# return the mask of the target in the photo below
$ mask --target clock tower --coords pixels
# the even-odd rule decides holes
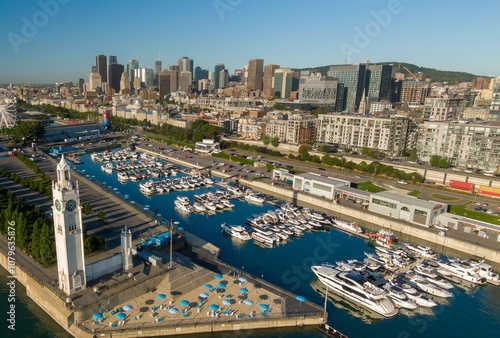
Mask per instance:
[[[69,295],[86,288],[86,278],[84,254],[84,243],[81,210],[79,196],[78,182],[72,180],[70,168],[63,155],[57,167],[57,180],[52,182],[53,207],[52,205],[55,234],[59,287],[62,291]]]

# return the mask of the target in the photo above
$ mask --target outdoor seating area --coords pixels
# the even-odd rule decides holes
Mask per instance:
[[[140,296],[114,309],[106,309],[102,312],[95,313],[92,318],[88,320],[83,324],[90,329],[104,330],[120,326],[135,325],[147,323],[181,324],[183,320],[187,320],[191,323],[197,320],[201,321],[226,319],[250,320],[256,318],[268,318],[271,313],[281,314],[285,299],[276,295],[256,281],[249,281],[247,277],[214,274],[213,280],[205,284],[195,287],[186,293],[176,291],[156,290]]]

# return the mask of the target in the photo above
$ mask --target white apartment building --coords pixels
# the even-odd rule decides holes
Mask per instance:
[[[428,98],[425,99],[424,112],[424,121],[451,121],[460,119],[462,115],[465,105],[465,100],[458,98],[452,98],[445,96],[444,97]]]
[[[316,128],[317,120],[314,115],[292,114],[287,120],[277,119],[272,119],[268,121],[266,125],[265,134],[271,137],[278,137],[281,142],[299,145],[299,144],[310,143],[316,139]]]
[[[433,155],[437,155],[448,158],[450,165],[479,169],[489,171],[497,172],[500,164],[500,123],[494,123],[487,124],[473,123],[432,122],[424,122],[419,131],[417,146],[417,151],[421,160],[428,162]]]
[[[386,118],[378,118],[352,115],[330,114],[322,114],[318,116],[317,142],[334,146],[336,148],[349,148],[358,151],[365,147],[376,149],[385,153],[390,156],[400,156],[405,151],[410,120],[404,117]]]

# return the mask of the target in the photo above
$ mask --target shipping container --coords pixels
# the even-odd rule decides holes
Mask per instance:
[[[496,188],[482,185],[478,187],[478,194],[480,195],[484,195],[493,197],[500,198],[500,188]]]
[[[454,180],[450,180],[449,185],[450,188],[459,190],[471,192],[474,191],[475,184],[474,186],[474,184],[461,181]]]

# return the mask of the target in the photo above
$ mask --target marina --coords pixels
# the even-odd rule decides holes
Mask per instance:
[[[266,203],[259,205],[236,199],[231,202],[235,205],[230,212],[220,213],[194,213],[187,215],[175,211],[174,202],[178,196],[185,196],[194,201],[194,195],[210,192],[214,193],[220,189],[217,182],[212,187],[199,190],[185,190],[170,194],[147,196],[139,192],[139,182],[127,182],[123,185],[103,172],[97,162],[92,170],[92,162],[84,158],[85,166],[74,167],[84,176],[89,175],[97,184],[106,183],[101,185],[110,193],[123,198],[128,195],[124,201],[140,210],[146,205],[150,207],[145,212],[153,217],[151,210],[157,209],[164,215],[175,215],[185,229],[216,244],[220,248],[221,259],[247,274],[261,277],[286,289],[291,290],[318,304],[323,304],[324,295],[311,288],[310,281],[314,279],[314,275],[305,262],[344,261],[355,259],[363,262],[364,250],[375,255],[375,249],[368,247],[366,238],[346,232],[337,231],[335,227],[328,227],[321,231],[306,231],[299,237],[291,237],[287,244],[271,247],[254,245],[246,241],[241,241],[221,234],[221,223],[244,225],[247,217],[252,219],[270,212],[276,212],[276,207]],[[429,314],[421,306],[415,311],[398,316],[386,320],[376,319],[367,324],[363,318],[370,318],[365,308],[359,307],[359,315],[355,315],[348,311],[353,305],[345,306],[342,311],[337,310],[338,302],[345,304],[346,300],[335,296],[331,289],[328,295],[327,310],[330,315],[328,323],[350,336],[368,336],[378,332],[382,335],[388,327],[396,330],[406,330],[417,334],[418,326],[407,325],[411,319],[424,313],[424,317],[417,317],[429,324],[428,332],[432,334],[446,334],[439,326],[433,325],[434,321],[426,320],[436,316],[442,321],[454,321],[456,316],[464,314],[473,315],[467,310],[470,306],[483,307],[477,301],[487,295],[488,299],[497,291],[488,285],[478,288],[474,286],[468,290],[460,288],[453,290],[454,296],[450,301],[450,305],[435,305]],[[299,331],[285,329],[253,331],[252,335],[264,337],[272,332],[281,333],[288,337],[311,336],[319,336],[315,331],[305,328]],[[414,298],[420,299],[421,304],[430,299],[421,293]],[[492,324],[497,312],[486,312],[492,320],[488,322]],[[168,310],[162,309],[159,313],[167,317],[171,315]],[[151,295],[155,302],[154,306],[163,305]],[[472,299],[466,296],[471,294],[478,295]],[[490,324],[493,331],[496,325]],[[182,318],[182,312],[176,315]],[[191,309],[196,311],[197,306]],[[489,330],[487,324],[485,330]]]

